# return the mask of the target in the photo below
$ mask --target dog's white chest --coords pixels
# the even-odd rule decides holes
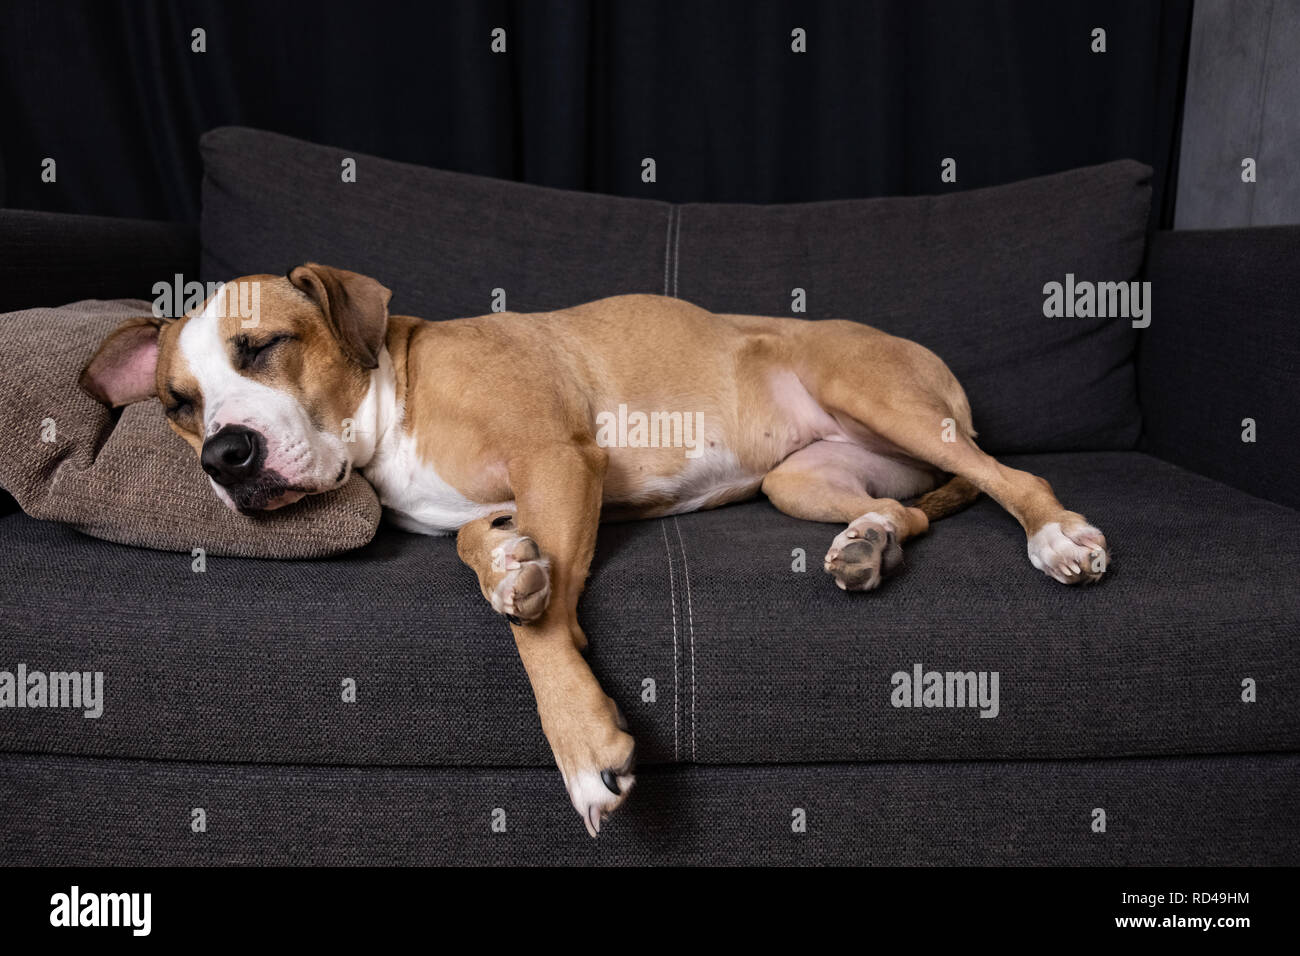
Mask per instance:
[[[503,510],[514,510],[514,502],[485,504],[468,499],[442,478],[435,469],[419,456],[415,440],[408,435],[404,435],[383,445],[361,471],[374,487],[391,521],[406,530],[427,534],[444,534],[452,532],[469,522]]]

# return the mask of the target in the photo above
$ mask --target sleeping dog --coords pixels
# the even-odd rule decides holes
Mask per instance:
[[[220,287],[199,309],[179,319],[135,317],[108,335],[82,374],[82,387],[111,406],[159,397],[171,427],[193,447],[219,498],[242,513],[271,509],[341,486],[358,469],[374,486],[391,519],[409,531],[458,534],[458,553],[476,574],[484,597],[508,620],[536,697],[541,722],[573,804],[592,836],[632,788],[634,742],[617,707],[599,686],[581,655],[587,641],[575,615],[601,518],[650,518],[709,508],[763,493],[789,516],[841,526],[824,557],[824,569],[842,590],[871,591],[901,562],[904,541],[986,492],[1024,526],[1031,565],[1065,585],[1097,581],[1110,559],[1103,534],[1081,515],[1064,509],[1044,479],[1003,465],[977,448],[967,396],[944,362],[926,348],[857,323],[712,314],[680,300],[652,295],[618,296],[547,314],[495,314],[436,323],[388,313],[389,290],[370,277],[309,262],[282,276],[252,275]],[[256,316],[241,315],[237,289],[258,290]]]

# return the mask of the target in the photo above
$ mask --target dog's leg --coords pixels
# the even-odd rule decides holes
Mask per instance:
[[[1065,585],[1099,581],[1110,564],[1105,536],[1081,515],[1063,508],[1046,479],[1003,465],[976,446],[967,398],[955,378],[939,358],[917,344],[887,336],[855,334],[848,323],[810,323],[809,344],[810,361],[805,371],[810,389],[825,410],[852,418],[908,455],[963,478],[997,501],[1020,522],[1027,535],[1029,560],[1036,568]],[[856,374],[858,368],[872,368],[871,376]]]
[[[1060,583],[1072,585],[1098,582],[1109,567],[1110,557],[1105,536],[1082,515],[1064,508],[1047,480],[1033,474],[1006,466],[979,449],[971,437],[962,434],[952,444],[927,438],[923,419],[892,422],[888,426],[905,449],[965,478],[1000,504],[1021,524],[1027,534],[1027,554],[1032,565]]]
[[[916,508],[908,508],[895,499],[872,497],[867,490],[868,476],[864,473],[871,456],[851,446],[820,441],[788,457],[766,476],[761,489],[777,508],[785,513],[806,520],[849,525],[833,541],[824,559],[824,570],[833,576],[839,588],[847,590],[871,590],[902,563],[902,541],[928,530],[928,518]]]
[[[540,558],[548,562],[550,598],[532,621],[511,624],[518,650],[534,691],[541,723],[574,806],[594,837],[604,819],[624,800],[634,781],[632,773],[634,744],[616,704],[603,692],[581,653],[587,642],[577,621],[576,608],[593,553],[599,518],[606,453],[592,447],[554,446],[510,464],[509,477],[517,508],[512,529],[503,524],[493,527],[491,517],[466,528],[459,543],[462,558],[477,572],[486,592],[501,559],[493,554],[507,540],[522,537],[534,542]]]

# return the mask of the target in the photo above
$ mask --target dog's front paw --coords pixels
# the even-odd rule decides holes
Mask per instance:
[[[893,521],[874,511],[856,519],[834,540],[824,560],[824,570],[833,576],[841,589],[866,591],[876,588],[882,580],[902,562],[902,551]]]
[[[491,551],[492,570],[501,576],[489,596],[492,607],[515,623],[529,622],[539,617],[545,611],[550,595],[549,564],[534,541],[527,536],[509,536]]]
[[[635,782],[635,741],[626,731],[626,724],[613,701],[605,697],[595,705],[595,712],[584,719],[571,710],[562,726],[553,724],[547,730],[547,735],[571,801],[583,821],[590,836],[596,837],[608,816],[624,802]]]
[[[1056,521],[1045,524],[1028,539],[1028,555],[1032,565],[1054,579],[1064,584],[1094,583],[1100,580],[1109,567],[1110,558],[1105,538],[1101,531],[1087,523],[1080,515],[1070,515],[1062,522]]]

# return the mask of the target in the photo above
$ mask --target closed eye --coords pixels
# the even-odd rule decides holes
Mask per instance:
[[[187,416],[194,410],[194,399],[172,388],[168,388],[164,404],[164,410],[167,416],[173,418],[182,418]]]
[[[256,341],[247,336],[240,336],[235,339],[235,365],[240,370],[256,370],[262,367],[276,348],[287,342],[294,340],[296,336],[286,333],[282,333],[260,341]]]

